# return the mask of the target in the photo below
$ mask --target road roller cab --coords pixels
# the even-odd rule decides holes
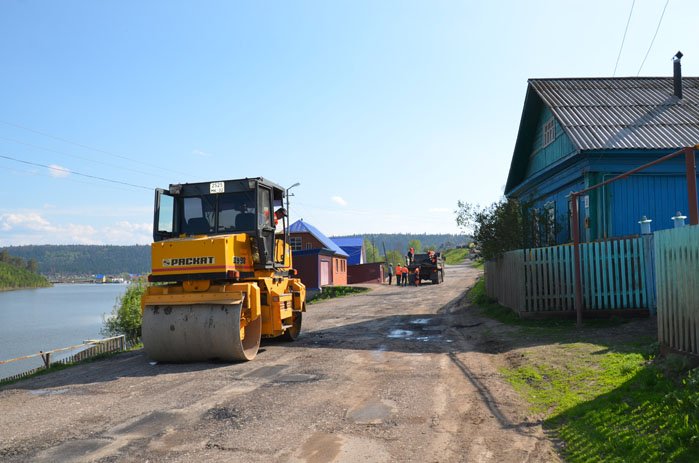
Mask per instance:
[[[305,303],[305,286],[294,276],[288,232],[289,221],[283,203],[286,191],[281,187],[263,178],[170,185],[169,189],[156,189],[150,283],[142,299],[143,320],[142,335],[145,351],[152,359],[163,361],[195,361],[213,359],[236,361],[251,360],[256,354],[262,337],[281,337],[292,341],[299,335]]]

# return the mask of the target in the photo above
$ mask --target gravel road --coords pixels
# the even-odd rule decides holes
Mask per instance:
[[[402,288],[374,285],[371,292],[309,305],[300,339],[294,343],[266,342],[254,362],[241,363],[152,364],[142,352],[132,352],[17,383],[0,389],[0,459],[4,462],[307,462],[547,462],[559,460],[539,424],[528,417],[524,405],[497,373],[498,354],[483,348],[485,335],[498,326],[474,314],[463,301],[464,291],[473,284],[480,272],[466,265],[447,267],[444,284]]]

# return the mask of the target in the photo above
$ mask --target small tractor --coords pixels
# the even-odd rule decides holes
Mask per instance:
[[[257,354],[262,337],[295,340],[299,335],[306,304],[306,290],[293,268],[289,239],[289,222],[283,202],[286,196],[286,189],[262,178],[245,179],[170,185],[168,189],[156,189],[155,195],[153,243],[151,247],[152,271],[148,278],[150,284],[142,298],[142,339],[146,353],[152,360],[175,362],[202,361],[213,359],[238,362],[252,360]]]

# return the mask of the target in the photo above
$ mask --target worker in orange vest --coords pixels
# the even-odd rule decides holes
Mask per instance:
[[[400,264],[397,264],[394,269],[395,274],[396,278],[396,282],[397,286],[401,286],[401,282],[402,274],[403,269]]]
[[[418,267],[416,267],[414,273],[414,282],[415,286],[419,286],[420,284],[420,277],[419,272],[420,274],[420,268]]]

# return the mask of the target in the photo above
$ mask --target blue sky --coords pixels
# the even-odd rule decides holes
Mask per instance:
[[[632,1],[286,1],[5,1],[0,2],[0,100],[0,246],[30,244],[144,244],[151,241],[153,188],[176,183],[263,176],[287,187],[297,182],[291,207],[292,219],[303,218],[330,235],[372,232],[457,233],[453,212],[458,199],[484,205],[500,199],[509,168],[528,77],[612,77]],[[699,42],[693,34],[699,14],[699,2],[671,0],[640,76],[671,76],[671,56],[682,49],[684,76],[699,76]],[[667,1],[637,0],[616,75],[637,76]]]

